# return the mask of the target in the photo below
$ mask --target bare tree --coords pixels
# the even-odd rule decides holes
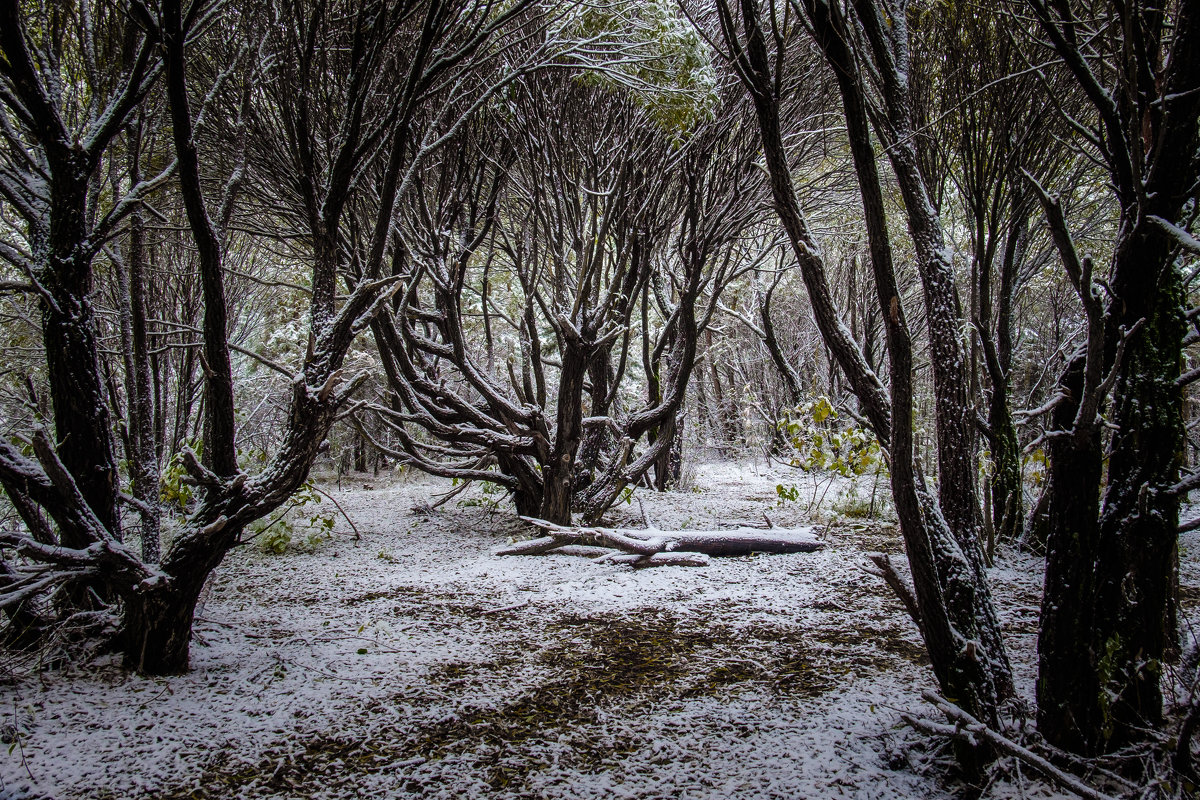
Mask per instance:
[[[987,485],[989,512],[984,518],[991,553],[997,540],[1018,541],[1025,520],[1019,444],[1009,393],[1014,350],[1013,307],[1032,250],[1029,220],[1036,208],[1036,199],[1019,170],[1032,170],[1043,176],[1065,172],[1075,160],[1063,142],[1046,85],[1027,65],[1004,19],[972,14],[960,8],[945,7],[926,17],[914,37],[915,76],[928,87],[916,98],[921,118],[933,116],[921,141],[939,152],[937,159],[967,224],[967,241],[971,257],[971,314],[977,345],[971,352],[971,375],[976,374],[978,361],[987,380],[987,418],[978,423],[987,440],[992,468]],[[1071,94],[1063,92],[1057,102],[1071,102]]]
[[[744,0],[736,12],[726,1],[717,3],[720,34],[730,61],[755,104],[775,207],[801,269],[821,333],[889,457],[894,499],[912,570],[923,633],[939,683],[981,717],[996,720],[999,703],[1012,689],[1011,669],[1001,641],[979,551],[969,433],[962,428],[966,399],[950,379],[963,368],[955,314],[955,293],[938,219],[927,201],[926,188],[913,160],[916,152],[893,153],[895,171],[909,173],[900,181],[922,272],[927,315],[949,325],[949,330],[930,330],[937,359],[942,359],[938,413],[941,504],[933,499],[914,460],[912,445],[912,344],[894,271],[869,119],[899,140],[910,131],[905,78],[907,37],[902,8],[887,32],[877,29],[883,22],[873,17],[861,26],[837,4],[807,3],[801,11],[837,80],[865,213],[876,292],[885,325],[891,376],[890,389],[886,391],[839,317],[830,292],[822,253],[802,214],[787,160],[782,124],[788,68],[795,66],[800,27],[790,8],[770,8],[765,15],[753,0]],[[860,65],[866,59],[885,85],[885,111],[872,106]],[[947,497],[947,484],[952,484],[964,495]]]
[[[121,540],[117,502],[119,487],[110,415],[99,365],[92,303],[93,259],[140,200],[169,178],[174,166],[137,182],[122,199],[100,206],[100,165],[163,70],[158,27],[139,4],[81,4],[71,7],[43,4],[26,8],[14,1],[0,4],[0,47],[6,55],[0,62],[0,133],[4,154],[0,193],[25,224],[22,241],[7,239],[0,245],[0,256],[23,272],[41,302],[41,325],[54,418],[55,438],[62,447],[61,461],[91,515],[115,541]],[[33,508],[24,476],[11,476],[1,481],[19,509]],[[65,547],[83,548],[92,542],[82,530],[69,526],[59,531]],[[89,603],[86,590],[73,591],[75,603]],[[105,593],[104,584],[90,581],[91,591]]]
[[[773,250],[775,241],[758,236],[755,227],[763,216],[766,185],[759,171],[753,168],[756,145],[745,124],[748,108],[731,98],[726,98],[716,118],[693,132],[676,167],[679,178],[678,190],[669,198],[670,207],[680,209],[674,246],[674,269],[669,262],[652,276],[643,291],[643,309],[652,293],[663,323],[653,347],[643,344],[643,360],[649,386],[646,406],[625,416],[618,424],[619,447],[595,486],[591,487],[584,501],[584,516],[591,521],[599,519],[626,487],[654,468],[656,487],[662,490],[679,479],[682,426],[681,413],[696,360],[700,337],[710,326],[726,288],[740,277],[759,268]],[[633,447],[643,435],[648,438],[645,452],[633,459]],[[644,314],[643,335],[649,334]],[[672,292],[663,287],[669,281]]]
[[[393,322],[377,325],[376,334],[401,411],[378,410],[395,424],[416,426],[444,444],[429,448],[398,427],[406,460],[430,472],[466,479],[489,478],[513,490],[519,512],[569,523],[577,451],[584,436],[583,407],[586,377],[592,371],[592,414],[612,403],[620,373],[606,386],[612,345],[621,340],[627,346],[633,299],[650,276],[651,232],[663,226],[652,218],[666,190],[660,172],[669,157],[666,134],[626,97],[547,76],[524,81],[508,121],[497,118],[475,128],[439,160],[436,180],[415,179],[408,224],[400,233],[404,247],[394,265],[404,284]],[[471,346],[469,305],[477,306],[485,346]],[[498,286],[508,290],[515,301],[507,308],[494,296]],[[499,473],[485,473],[483,467],[495,460]]]
[[[443,80],[460,89],[473,77],[474,95],[452,118],[463,119],[498,82],[478,79],[499,31],[519,29],[534,36],[546,26],[523,27],[529,5],[376,3],[336,10],[323,5],[270,7],[214,27],[222,8],[166,2],[159,17],[133,9],[129,41],[144,40],[134,65],[118,82],[119,94],[90,135],[97,154],[83,165],[93,172],[105,141],[111,141],[147,92],[150,78],[164,73],[176,162],[157,181],[178,171],[180,193],[198,261],[203,301],[204,459],[185,448],[182,461],[203,494],[157,566],[122,545],[119,530],[82,492],[94,475],[75,476],[65,462],[75,443],[54,441],[39,429],[29,438],[36,460],[8,443],[0,445],[0,480],[26,519],[26,531],[5,531],[0,541],[27,561],[5,585],[0,603],[10,607],[65,581],[91,580],[123,601],[123,646],[127,665],[155,674],[186,669],[194,605],[207,577],[232,547],[244,542],[243,527],[285,502],[302,485],[339,410],[365,376],[347,379],[341,367],[353,339],[367,326],[397,281],[379,277],[392,222],[397,186],[442,135],[436,128],[437,116],[422,111]],[[238,463],[226,288],[229,222],[244,182],[257,187],[252,199],[281,198],[263,187],[295,189],[294,218],[305,221],[312,287],[307,355],[296,372],[257,357],[289,378],[291,397],[278,448],[259,473],[250,476]],[[46,103],[38,59],[49,67],[47,46],[25,34],[25,22],[12,7],[5,28],[5,104],[26,130],[6,124],[10,162],[39,176],[61,156],[68,167],[78,155],[63,129],[47,127],[60,117],[28,111],[29,103]],[[10,247],[5,255],[25,262],[46,306],[74,297],[78,348],[70,367],[92,376],[99,387],[94,321],[86,315],[86,294],[56,293],[41,281],[55,270],[84,267],[114,226],[157,183],[142,181],[113,209],[79,239],[52,236],[45,267]],[[228,98],[230,155],[218,203],[210,198],[196,130],[213,98]],[[373,261],[354,258],[340,227],[347,204],[370,193]],[[237,40],[226,65],[207,73],[189,54],[217,29]],[[36,198],[19,185],[6,200],[28,206],[32,241],[42,243]],[[48,235],[54,233],[59,205],[87,201],[74,194],[57,201],[51,192]],[[328,116],[332,137],[312,125],[317,108]],[[290,162],[297,167],[284,182],[270,169]],[[338,276],[352,278],[352,291],[337,297]],[[71,245],[70,263],[55,261],[58,245]],[[200,92],[190,87],[196,70],[209,79]],[[405,92],[388,95],[378,90],[384,84],[408,86]],[[412,122],[426,116],[434,125],[415,132]],[[92,414],[108,414],[102,393]],[[90,186],[87,175],[67,189]],[[345,71],[332,69],[334,59],[344,59]],[[246,130],[257,134],[248,153]],[[31,180],[32,189],[58,184]],[[115,474],[106,491],[116,497]],[[62,307],[46,312],[52,324]],[[50,531],[39,508],[55,523]],[[88,31],[87,19],[73,31]],[[267,120],[284,124],[252,127]]]
[[[1180,369],[1185,311],[1180,256],[1195,252],[1189,230],[1195,217],[1200,104],[1200,16],[1194,4],[1101,4],[1096,7],[1028,0],[1044,47],[1056,54],[1088,103],[1088,116],[1066,118],[1077,140],[1104,166],[1121,211],[1106,280],[1101,280],[1092,257],[1079,253],[1057,197],[1036,186],[1062,261],[1086,313],[1086,341],[1061,377],[1050,413],[1049,533],[1045,590],[1039,637],[1039,728],[1050,742],[1085,754],[1122,746],[1162,721],[1161,664],[1170,641],[1169,609],[1180,500],[1200,479],[1180,476],[1183,437]]]

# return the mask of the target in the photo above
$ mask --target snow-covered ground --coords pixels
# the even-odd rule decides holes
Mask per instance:
[[[492,553],[524,530],[504,503],[496,510],[476,487],[430,515],[412,511],[449,486],[432,478],[390,482],[363,476],[333,492],[362,534],[357,542],[340,518],[334,538],[309,551],[274,555],[253,544],[232,554],[218,572],[199,612],[189,675],[150,679],[125,673],[111,655],[38,672],[7,667],[0,671],[0,738],[13,749],[0,753],[0,798],[373,798],[377,797],[696,798],[894,798],[954,796],[935,747],[900,724],[898,710],[921,709],[920,690],[934,686],[915,628],[881,581],[863,572],[865,551],[885,550],[904,563],[898,536],[889,526],[841,521],[825,529],[831,545],[820,553],[717,559],[704,568],[668,567],[639,571],[568,556],[500,557]],[[821,492],[802,472],[760,465],[705,465],[680,492],[636,492],[650,519],[663,529],[712,528],[771,517],[777,525],[804,525],[816,512],[828,518],[838,485],[815,510],[810,500]],[[1031,558],[1011,555],[994,572],[1001,612],[1024,695],[1031,694],[1039,564]],[[1055,792],[1028,782],[990,786],[985,797],[1051,797]],[[611,511],[608,521],[641,527],[641,514],[635,502]],[[779,485],[798,485],[797,499],[779,504]]]

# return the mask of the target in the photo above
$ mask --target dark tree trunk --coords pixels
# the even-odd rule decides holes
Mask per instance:
[[[513,491],[513,501],[518,515],[535,517],[540,513],[542,505],[540,491],[533,492],[520,488]]]
[[[109,412],[104,397],[93,327],[92,310],[84,292],[77,296],[64,292],[55,297],[60,311],[43,309],[43,330],[50,387],[54,408],[55,430],[62,460],[72,475],[89,505],[106,528],[118,533],[116,501],[118,483]],[[71,547],[85,547],[87,543],[64,540],[64,544]]]
[[[999,634],[991,597],[979,567],[962,548],[953,522],[943,516],[915,466],[912,432],[912,344],[896,280],[886,222],[884,199],[870,133],[864,91],[854,58],[846,46],[850,38],[844,17],[830,4],[812,0],[806,5],[816,38],[837,78],[867,226],[875,288],[884,323],[891,371],[890,408],[891,425],[875,430],[890,452],[893,496],[906,546],[921,614],[921,628],[939,684],[976,716],[996,724],[999,701],[1012,691],[1011,669]],[[977,768],[976,754],[965,750],[959,756],[965,768]],[[926,292],[947,290],[927,283]],[[779,137],[764,138],[765,144],[772,145]],[[948,302],[953,295],[942,294],[939,302]],[[860,402],[871,400],[869,393]]]
[[[576,456],[582,436],[582,397],[588,362],[581,343],[571,343],[564,347],[557,399],[556,428],[552,453],[548,463],[543,466],[543,490],[540,518],[558,524],[570,525],[571,519],[572,481]]]
[[[230,476],[237,472],[234,399],[231,362],[227,338],[227,310],[222,269],[222,246],[206,208],[188,98],[185,71],[184,37],[178,20],[164,19],[164,40],[167,52],[167,88],[175,149],[179,162],[179,174],[181,193],[188,221],[197,250],[204,305],[203,319],[205,368],[205,449],[203,456],[219,476]],[[176,4],[168,2],[164,7],[164,18],[181,13]],[[314,279],[314,299],[322,284]],[[315,270],[314,275],[322,274],[324,270]]]
[[[992,527],[998,541],[1016,542],[1023,531],[1023,517],[1022,486],[1020,464],[1021,452],[1006,393],[1003,387],[993,386],[989,400],[989,426],[992,435],[990,440],[994,473],[989,478],[990,487]]]
[[[122,649],[125,667],[150,675],[180,674],[188,670],[192,626],[198,601],[208,576],[219,566],[228,550],[237,543],[241,532],[240,526],[227,525],[212,533],[195,532],[192,536],[181,537],[167,554],[162,564],[162,570],[173,577],[168,584],[126,596],[122,621]],[[215,520],[220,514],[215,506],[200,512],[202,520]],[[192,523],[202,525],[198,519]]]
[[[662,449],[654,463],[654,484],[657,491],[665,491],[678,485],[682,472],[682,448],[684,419],[682,413],[668,419],[659,429],[659,436],[667,438],[670,444]]]
[[[590,426],[585,430],[577,461],[575,487],[576,492],[583,490],[594,481],[596,471],[599,467],[604,456],[612,450],[613,436],[609,425],[597,424]],[[588,363],[587,373],[591,384],[589,393],[591,400],[589,416],[602,417],[609,415],[610,390],[611,347],[607,346]]]
[[[984,361],[990,384],[988,399],[988,436],[994,468],[989,480],[992,534],[1001,541],[1015,542],[1020,539],[1024,526],[1024,506],[1020,459],[1021,453],[1009,400],[1012,348],[1011,320],[1013,295],[1016,275],[1024,250],[1028,227],[1027,213],[1017,208],[1022,199],[1013,202],[1015,216],[1010,225],[1001,262],[998,300],[993,338],[987,338],[992,330],[991,269],[984,267],[979,277],[980,315],[983,341]]]
[[[123,647],[125,667],[149,675],[181,674],[188,671],[191,633],[199,593],[172,591],[148,592],[127,602],[123,618]]]
[[[352,441],[353,459],[353,466],[354,470],[361,473],[367,471],[367,444],[364,437],[356,431]]]
[[[1200,165],[1195,158],[1200,136],[1195,120],[1200,112],[1200,8],[1181,3],[1170,23],[1161,11],[1133,4],[1120,7],[1124,31],[1138,30],[1138,36],[1122,44],[1128,51],[1117,71],[1123,93],[1118,100],[1101,88],[1070,33],[1074,29],[1040,0],[1029,0],[1040,27],[1084,89],[1109,140],[1104,156],[1122,212],[1108,282],[1109,303],[1100,309],[1100,291],[1092,286],[1090,262],[1078,258],[1055,200],[1042,198],[1061,255],[1088,309],[1090,364],[1086,352],[1076,355],[1060,383],[1068,398],[1054,410],[1050,476],[1050,512],[1045,591],[1039,637],[1039,729],[1053,745],[1085,754],[1108,750],[1142,739],[1162,719],[1161,672],[1168,641],[1180,495],[1189,483],[1178,484],[1184,445],[1180,378],[1184,291],[1179,270],[1179,238],[1163,228],[1180,222],[1191,199]],[[1114,424],[1107,452],[1101,448],[1099,415],[1105,402],[1103,376],[1116,371],[1109,417]],[[1169,56],[1160,53],[1168,28],[1173,39]],[[1158,76],[1137,67],[1166,65]],[[1107,457],[1107,486],[1101,483]]]
[[[988,590],[981,544],[976,468],[975,406],[967,398],[968,379],[966,357],[959,337],[962,324],[960,305],[944,232],[920,164],[909,75],[910,62],[907,23],[903,14],[894,18],[885,31],[885,12],[876,0],[855,0],[856,8],[880,75],[887,117],[876,116],[877,128],[888,139],[885,149],[902,196],[922,284],[934,387],[938,477],[938,506],[974,578],[970,582],[978,593],[970,621],[964,617],[957,620],[968,626],[961,631],[975,631],[986,653],[999,698],[1012,692],[1012,677],[997,618]]]
[[[1111,747],[1120,747],[1141,736],[1137,729],[1162,726],[1162,696],[1160,686],[1164,654],[1169,645],[1169,612],[1179,515],[1179,495],[1168,488],[1179,478],[1185,440],[1182,416],[1182,391],[1177,384],[1182,356],[1184,290],[1178,272],[1169,265],[1155,287],[1142,277],[1132,280],[1121,296],[1126,305],[1127,325],[1136,317],[1147,321],[1129,344],[1119,370],[1112,415],[1117,428],[1109,452],[1107,482],[1100,524],[1099,550],[1107,556],[1098,563],[1094,651],[1103,654],[1100,679],[1114,696],[1109,708],[1114,727]],[[1160,233],[1144,231],[1126,241],[1123,255],[1135,261],[1158,250],[1146,237],[1162,238]]]
[[[1072,437],[1050,442],[1049,527],[1045,591],[1039,635],[1039,728],[1050,743],[1074,752],[1093,753],[1119,747],[1140,738],[1139,730],[1162,723],[1162,696],[1159,682],[1164,655],[1170,646],[1170,607],[1179,511],[1179,496],[1168,489],[1178,478],[1183,442],[1181,391],[1177,385],[1183,330],[1180,278],[1169,265],[1162,279],[1124,286],[1124,321],[1147,320],[1128,346],[1119,369],[1111,416],[1118,427],[1108,450],[1108,479],[1100,506],[1103,453],[1098,431],[1081,445]],[[1164,250],[1155,233],[1145,231],[1119,246],[1117,256],[1138,259]],[[1076,405],[1066,402],[1055,412],[1055,428],[1064,430],[1074,422]],[[1068,388],[1079,385],[1080,355],[1063,383]],[[1141,263],[1146,271],[1156,268],[1153,261]]]
[[[74,478],[88,504],[105,527],[119,536],[117,505],[118,482],[111,422],[100,372],[93,311],[88,297],[91,290],[91,258],[84,253],[87,238],[86,207],[91,164],[79,156],[73,157],[69,169],[77,174],[69,176],[55,175],[52,187],[50,241],[46,243],[43,273],[39,277],[53,298],[53,305],[42,300],[42,325],[57,443],[61,446],[60,456]],[[64,541],[66,546],[77,547],[88,543]]]
[[[105,398],[100,369],[93,311],[88,297],[91,287],[91,263],[82,252],[86,235],[84,209],[86,202],[86,179],[72,186],[57,186],[52,205],[50,249],[40,279],[53,298],[53,303],[42,300],[42,330],[59,455],[97,518],[115,537],[120,538],[117,498],[119,486],[110,413]],[[102,581],[91,579],[72,583],[59,597],[70,608],[92,608],[98,596],[104,602],[114,598]],[[62,532],[62,545],[75,548],[87,547],[92,542],[75,539],[71,531]]]
[[[1101,476],[1101,443],[1099,430],[1082,441],[1074,436],[1049,441],[1047,549],[1045,581],[1039,632],[1038,729],[1053,744],[1076,753],[1092,752],[1101,724],[1097,668],[1091,646],[1094,587],[1093,566],[1098,556],[1099,491]],[[1059,387],[1079,391],[1082,385],[1082,357],[1075,358]],[[1066,431],[1074,421],[1074,409],[1065,405],[1053,414],[1054,428]]]
[[[286,432],[277,454],[260,474],[250,479],[240,476],[211,489],[166,554],[160,568],[170,578],[165,584],[126,593],[122,624],[123,634],[122,649],[125,665],[148,674],[169,674],[187,671],[190,633],[196,603],[208,577],[220,564],[229,550],[239,543],[244,526],[278,508],[302,486],[336,415],[337,406],[332,397],[310,391],[305,384],[294,385]],[[338,370],[351,340],[346,333],[320,369]],[[308,381],[324,383],[316,367],[311,370]],[[362,305],[356,305],[349,313],[362,313]]]
[[[135,498],[140,501],[142,559],[155,564],[161,559],[159,494],[161,477],[155,435],[155,412],[147,335],[145,225],[140,209],[131,212],[129,219],[129,239],[126,264],[127,272],[122,305],[123,328],[127,316],[128,336],[125,359],[131,488]],[[130,137],[129,154],[130,182],[136,184],[140,179],[140,169],[142,128],[140,119]]]
[[[765,344],[777,371],[784,380],[788,395],[788,402],[794,406],[799,405],[803,398],[803,379],[785,355],[779,342],[771,312],[771,304],[774,293],[778,285],[778,275],[775,280],[763,295],[759,308]]]

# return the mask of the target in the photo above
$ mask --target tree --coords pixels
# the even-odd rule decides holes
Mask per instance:
[[[726,96],[714,119],[693,129],[676,166],[679,180],[676,191],[666,202],[679,212],[675,237],[675,267],[652,275],[643,291],[643,365],[648,385],[646,405],[624,417],[618,426],[619,449],[583,502],[585,519],[596,522],[625,489],[653,467],[660,491],[679,479],[682,424],[681,414],[696,361],[701,332],[706,332],[727,288],[737,279],[756,270],[774,250],[775,241],[758,232],[766,186],[759,172],[751,167],[756,143],[746,124],[747,108]],[[646,309],[651,291],[664,322],[653,349],[649,345]],[[634,445],[644,435],[649,440],[645,452],[630,461]],[[669,280],[674,292],[665,291],[661,284]]]
[[[1048,87],[1025,64],[1005,17],[976,14],[965,6],[949,5],[922,11],[914,38],[914,74],[920,86],[914,97],[922,123],[931,133],[919,139],[938,154],[922,160],[937,162],[952,190],[942,206],[943,212],[956,213],[945,206],[957,206],[967,226],[966,239],[971,257],[971,321],[975,329],[970,371],[974,377],[978,365],[986,379],[986,419],[978,424],[987,441],[991,469],[987,481],[989,553],[997,540],[1017,542],[1025,525],[1020,446],[1010,395],[1014,350],[1013,309],[1034,253],[1030,220],[1038,205],[1033,192],[1020,170],[1036,172],[1043,179],[1069,171],[1078,161],[1064,144],[1049,93],[1062,105],[1076,101],[1068,87]]]
[[[124,197],[101,200],[100,165],[163,70],[158,25],[144,17],[140,4],[62,7],[52,4],[24,8],[16,1],[0,3],[0,46],[5,56],[0,62],[0,123],[5,159],[0,175],[0,194],[24,222],[23,241],[7,240],[0,248],[0,256],[23,272],[40,300],[41,326],[54,419],[55,440],[61,445],[61,464],[96,522],[118,543],[121,537],[117,505],[119,488],[111,421],[97,354],[96,327],[91,299],[93,259],[140,200],[171,177],[174,164],[132,186]],[[31,529],[42,529],[22,475],[0,477],[1,482]],[[63,546],[80,549],[92,543],[87,532],[69,525],[60,531]],[[89,592],[107,593],[101,582],[80,583],[71,593],[73,604],[90,604]]]
[[[717,169],[709,138],[693,132],[679,148],[671,147],[672,130],[622,88],[582,85],[577,76],[542,75],[523,81],[487,121],[465,132],[454,151],[438,161],[436,174],[415,181],[402,255],[393,266],[406,285],[391,319],[376,327],[398,408],[376,407],[391,423],[405,450],[396,456],[434,474],[496,482],[512,491],[519,512],[560,523],[569,522],[576,494],[586,515],[600,516],[627,485],[657,463],[663,476],[695,355],[699,295],[706,290],[715,299],[731,274],[745,266],[730,259],[710,264],[716,252],[733,244],[748,218],[741,192],[749,183],[740,166]],[[644,408],[620,416],[613,413],[628,370],[639,297],[647,400]],[[628,465],[634,443],[651,434],[650,450]],[[677,255],[667,253],[667,244],[678,228]],[[416,427],[437,444],[412,436],[405,427]],[[728,119],[713,129],[727,137]],[[650,310],[662,321],[652,332]]]
[[[1057,197],[1035,185],[1062,262],[1086,312],[1087,338],[1059,380],[1049,431],[1049,529],[1045,590],[1039,636],[1039,728],[1052,744],[1089,754],[1122,746],[1162,721],[1161,668],[1170,637],[1169,609],[1180,500],[1198,482],[1193,475],[1180,480],[1183,439],[1180,366],[1185,309],[1181,267],[1191,247],[1200,139],[1200,15],[1193,4],[1104,4],[1097,9],[1027,0],[1045,44],[1063,60],[1064,68],[1087,99],[1090,119],[1069,118],[1076,142],[1105,167],[1121,214],[1105,281],[1100,281],[1092,257],[1079,254]],[[1107,20],[1094,29],[1084,19]]]
[[[837,79],[866,219],[876,291],[884,321],[891,372],[891,388],[886,390],[839,318],[827,283],[824,259],[800,209],[784,145],[783,110],[787,88],[786,69],[795,63],[798,26],[789,9],[769,8],[765,15],[753,0],[742,1],[737,11],[725,1],[716,3],[720,35],[731,64],[754,103],[773,194],[774,205],[801,270],[820,331],[845,375],[878,439],[888,449],[893,495],[913,575],[922,631],[939,683],[978,717],[995,721],[1000,703],[1012,690],[1011,672],[981,565],[969,433],[964,427],[966,404],[953,282],[940,225],[917,165],[907,84],[907,33],[902,5],[883,23],[884,8],[863,4],[852,17],[838,5],[812,1],[802,8],[815,40]],[[934,354],[941,503],[934,500],[912,458],[912,345],[895,276],[869,119],[885,142],[901,189],[920,268]],[[864,60],[883,87],[882,109],[870,104],[862,72]]]
[[[4,531],[0,542],[32,563],[7,580],[0,601],[7,608],[64,581],[88,580],[120,600],[125,663],[152,674],[186,670],[192,617],[203,583],[231,548],[246,541],[245,526],[283,504],[303,484],[338,412],[366,376],[345,380],[342,363],[355,336],[367,326],[397,282],[379,276],[392,222],[397,185],[431,147],[428,138],[413,160],[414,125],[440,79],[459,86],[487,60],[499,61],[507,47],[488,48],[500,31],[519,28],[534,36],[545,24],[524,28],[528,3],[497,10],[487,3],[373,3],[337,11],[324,5],[259,8],[256,15],[167,1],[157,16],[136,5],[124,19],[137,56],[116,84],[114,99],[103,106],[104,94],[79,93],[95,101],[86,145],[73,146],[44,77],[69,60],[55,61],[57,46],[92,47],[90,5],[78,7],[79,23],[62,29],[39,21],[36,38],[15,5],[5,6],[3,100],[18,124],[7,124],[6,201],[26,213],[34,257],[6,245],[5,256],[23,266],[43,300],[48,359],[83,381],[102,386],[95,352],[96,328],[87,306],[88,266],[97,249],[144,195],[178,171],[180,194],[198,261],[203,300],[204,459],[185,447],[181,457],[191,480],[204,490],[157,566],[123,545],[115,517],[116,473],[97,483],[94,472],[73,473],[67,462],[81,447],[75,440],[55,442],[40,428],[27,439],[33,458],[11,443],[0,443],[0,481],[26,521],[26,531]],[[225,280],[230,218],[244,181],[260,200],[281,188],[294,189],[308,236],[311,285],[308,352],[296,372],[257,357],[290,378],[289,410],[276,451],[258,474],[248,474],[238,462]],[[141,181],[89,229],[87,208],[101,156],[149,90],[152,77],[164,75],[176,161],[154,181]],[[214,212],[196,129],[208,103],[228,102],[230,154],[219,207]],[[365,194],[358,185],[375,177],[372,260],[356,261],[339,226],[347,204]],[[189,55],[210,35],[234,40],[230,55],[199,92],[190,85],[203,63]],[[103,467],[112,452],[104,395],[97,393],[86,439],[105,445],[88,457]],[[317,98],[330,126],[334,137],[312,127]],[[408,91],[391,97],[376,90],[404,75]],[[298,169],[282,182],[271,168],[285,163],[292,158]],[[339,275],[355,279],[348,295],[336,296]],[[47,164],[64,173],[61,179],[41,180]],[[333,59],[345,59],[345,73],[326,69]],[[56,411],[76,401],[53,395]],[[59,360],[57,336],[72,345]],[[436,141],[436,113],[424,135]],[[294,26],[277,24],[277,15],[293,15]],[[453,116],[462,119],[476,106],[469,104]],[[288,124],[253,128],[267,119]],[[88,80],[110,80],[98,69]]]

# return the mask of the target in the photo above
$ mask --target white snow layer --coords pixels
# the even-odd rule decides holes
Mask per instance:
[[[422,516],[411,509],[447,487],[430,479],[390,483],[360,475],[354,488],[335,492],[363,535],[355,542],[341,519],[334,539],[306,552],[271,555],[252,545],[231,554],[215,576],[198,613],[190,674],[152,679],[123,672],[114,655],[40,671],[0,669],[0,741],[0,798],[355,798],[359,797],[716,798],[870,798],[950,797],[955,789],[934,764],[938,747],[900,725],[898,709],[923,709],[918,692],[933,685],[916,630],[882,582],[862,572],[863,552],[889,550],[903,563],[899,535],[890,527],[857,523],[829,527],[830,547],[820,553],[715,559],[705,568],[666,567],[636,572],[568,556],[499,557],[492,554],[513,535],[527,535],[504,502],[497,511],[477,488],[459,498],[460,505]],[[826,514],[841,489],[787,468],[723,464],[702,467],[690,488],[665,494],[637,491],[651,521],[663,529],[731,527],[770,514],[777,525],[800,525]],[[1039,564],[1013,557],[995,575],[1023,694],[1031,692]],[[635,503],[611,511],[607,523],[637,527],[642,520]],[[989,796],[1052,796],[1029,782],[1020,787],[992,786]],[[779,506],[778,484],[798,485],[800,500]]]

